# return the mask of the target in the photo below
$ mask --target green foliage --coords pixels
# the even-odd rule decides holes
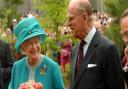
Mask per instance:
[[[47,38],[45,42],[42,46],[43,52],[46,53],[49,48],[53,49],[55,51],[59,51],[60,49],[59,45],[56,43],[56,40],[50,37],[47,37]]]
[[[70,34],[66,34],[68,35],[64,35],[62,38],[62,35],[59,39],[60,41],[64,41],[66,39],[71,39],[73,45],[76,45],[80,40],[75,38]]]
[[[42,0],[44,1],[40,0],[33,0],[35,4],[37,9],[41,11],[42,11],[43,15],[42,18],[43,16],[43,23],[41,23],[45,25],[43,26],[49,30],[53,30],[52,29],[57,33],[57,40],[58,42],[58,38],[60,35],[58,31],[58,27],[61,26],[63,26],[66,21],[66,11],[67,5],[69,0]]]
[[[121,56],[122,50],[123,52],[124,44],[122,39],[122,35],[120,33],[120,28],[118,24],[113,24],[110,28],[106,29],[105,34],[106,36],[114,42],[118,49]]]
[[[105,0],[105,2],[106,8],[105,8],[107,13],[108,13],[113,17],[115,18],[115,22],[118,23],[119,23],[119,19],[123,11],[127,8],[128,8],[127,5],[128,7],[128,0]]]
[[[3,0],[0,2],[4,2],[2,3],[3,5],[4,6],[0,8],[0,18],[2,19],[6,18],[7,20],[6,27],[9,27],[11,24],[12,19],[16,18],[20,15],[19,14],[17,11],[18,4],[19,5],[23,3],[23,0]]]
[[[66,19],[66,9],[68,2],[67,0],[42,0],[44,1],[40,0],[36,0],[38,1],[35,1],[36,6],[37,4],[37,9],[44,11],[43,12],[43,14],[44,18],[48,18],[46,19],[46,23],[50,24],[48,23],[50,23],[51,27],[57,27],[54,25],[63,25]]]
[[[2,35],[5,34],[6,35],[7,30],[10,26],[12,22],[12,19],[19,17],[20,15],[17,11],[17,9],[18,5],[22,4],[24,0],[1,0],[2,4],[1,8],[0,9],[0,39],[7,41],[9,44],[10,42],[11,49],[13,52],[14,54],[15,50],[14,46],[15,44],[15,40],[13,36],[14,35],[8,34],[8,35],[3,37]]]
[[[110,14],[112,17],[113,19],[114,17],[114,21],[111,25],[110,28],[106,29],[105,35],[107,35],[116,45],[118,49],[120,54],[121,54],[123,49],[124,43],[122,39],[122,37],[120,33],[120,29],[119,20],[121,15],[126,8],[128,8],[127,6],[128,4],[128,0],[105,0],[106,10],[106,12]]]
[[[44,44],[41,45],[42,49],[42,53],[46,55],[53,60],[57,62],[59,61],[59,57],[60,47],[58,43],[55,41],[57,40],[50,37],[47,37],[47,38]]]
[[[7,27],[7,21],[8,23],[7,18],[8,17],[2,17],[4,18],[0,18],[0,28],[2,31],[3,32],[4,32],[6,27]]]
[[[66,88],[69,89],[70,79],[70,64],[68,62],[65,66],[65,70],[62,69],[62,66],[60,66],[60,67],[62,71],[62,75],[64,82]]]

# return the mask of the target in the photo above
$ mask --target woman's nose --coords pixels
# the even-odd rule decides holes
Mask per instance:
[[[36,48],[37,44],[38,43],[33,43],[32,46],[34,48]]]

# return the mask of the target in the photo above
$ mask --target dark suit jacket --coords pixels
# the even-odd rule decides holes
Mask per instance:
[[[2,75],[3,81],[3,86],[5,87],[7,87],[3,89],[7,89],[8,84],[10,80],[11,76],[11,69],[13,65],[14,60],[11,52],[10,47],[8,43],[2,40],[0,40],[0,54],[1,68]]]
[[[123,68],[124,68],[127,62],[127,59],[125,58],[124,49],[121,56],[121,63],[122,63]],[[125,79],[125,82],[128,88],[128,71],[126,72],[123,69],[124,79]],[[125,48],[124,48],[125,49]]]
[[[0,89],[3,89],[2,84],[2,80],[1,69],[1,61],[0,64]]]
[[[99,33],[101,32],[97,31],[96,32],[91,42],[83,60],[82,61],[79,72],[76,75],[75,71],[76,67],[76,63],[78,51],[79,43],[72,51],[71,68],[71,89],[125,89],[123,75],[120,61],[118,53],[116,47],[115,48],[114,44],[101,34]],[[88,68],[88,64],[96,64],[97,66]]]

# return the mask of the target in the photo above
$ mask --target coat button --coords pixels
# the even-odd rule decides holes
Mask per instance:
[[[28,32],[30,34],[33,32]]]

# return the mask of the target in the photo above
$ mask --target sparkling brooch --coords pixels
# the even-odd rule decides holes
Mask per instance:
[[[45,65],[43,65],[40,70],[40,74],[42,75],[46,74],[47,68],[47,66]]]

